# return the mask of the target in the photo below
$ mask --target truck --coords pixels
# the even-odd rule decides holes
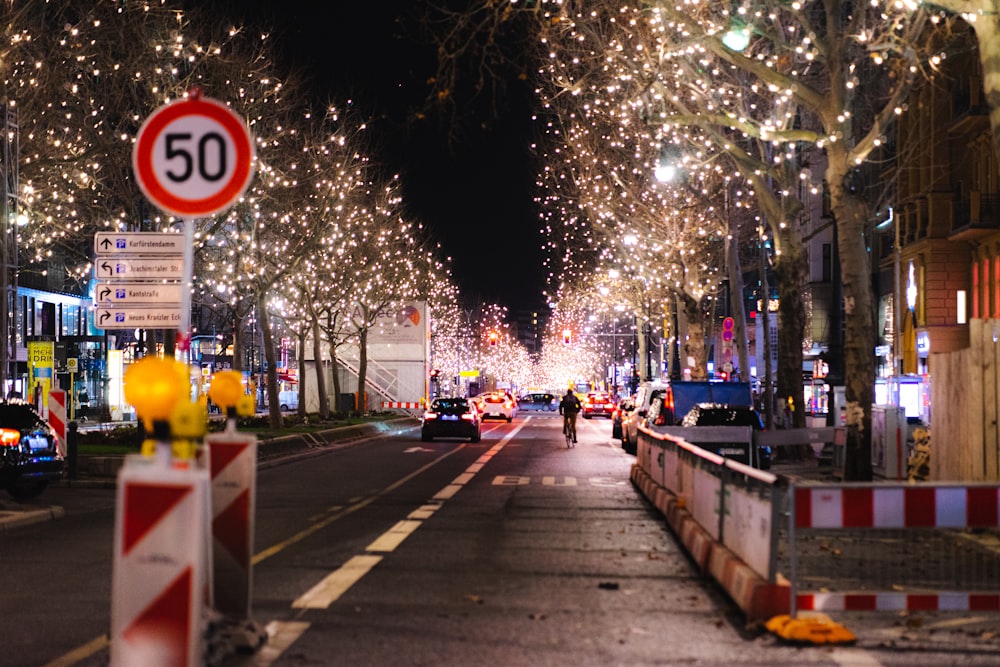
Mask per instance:
[[[672,426],[678,424],[695,404],[704,402],[745,406],[753,406],[752,390],[749,382],[682,381],[665,383],[660,381],[651,381],[640,384],[636,394],[635,409],[623,422],[622,431],[622,445],[626,452],[635,454],[638,438],[638,426],[644,422],[653,400],[662,397],[663,406],[658,415],[657,425]]]
[[[754,406],[751,386],[749,382],[731,382],[687,381],[685,382],[672,382],[667,389],[664,400],[665,425],[672,425],[679,424],[694,405],[701,403],[711,403],[741,406]]]

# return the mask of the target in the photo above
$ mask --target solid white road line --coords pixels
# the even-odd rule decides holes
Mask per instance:
[[[349,561],[333,572],[292,603],[292,608],[326,609],[355,583],[371,570],[376,564],[382,560],[382,556],[363,555],[352,557]]]

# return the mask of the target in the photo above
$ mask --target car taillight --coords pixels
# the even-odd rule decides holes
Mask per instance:
[[[475,420],[475,415],[470,413],[463,413],[460,417],[464,420],[471,421]]]
[[[430,411],[428,411],[424,413],[424,419],[427,420],[433,420],[438,418],[438,414],[434,412]]]
[[[21,436],[20,432],[18,430],[6,428],[0,428],[0,446],[15,447],[19,444]]]

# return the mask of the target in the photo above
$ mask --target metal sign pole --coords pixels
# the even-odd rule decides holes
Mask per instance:
[[[181,297],[181,307],[179,331],[180,347],[183,354],[182,361],[186,364],[190,364],[191,323],[191,300],[193,268],[193,250],[195,218],[184,218],[184,227],[183,270]]]

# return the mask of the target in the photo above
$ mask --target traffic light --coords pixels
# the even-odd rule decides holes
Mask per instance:
[[[430,375],[431,379],[438,379],[440,374],[440,373],[439,369],[433,369],[430,371]]]
[[[489,345],[492,347],[496,347],[498,340],[498,333],[492,330],[489,334]]]
[[[570,329],[563,329],[563,343],[566,345],[570,345],[572,340],[572,333]]]

